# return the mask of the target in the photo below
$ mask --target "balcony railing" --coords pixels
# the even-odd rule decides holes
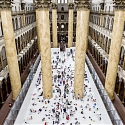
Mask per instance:
[[[88,57],[86,55],[86,62],[91,73],[94,81],[95,81],[95,84],[98,90],[98,92],[99,92],[104,104],[106,108],[108,113],[113,125],[123,125],[123,121],[122,123],[121,119],[118,114],[109,97],[102,84],[97,74],[90,61]]]
[[[34,22],[24,27],[19,28],[19,29],[14,31],[15,38],[16,37],[17,37],[22,34],[22,33],[27,31],[31,28],[35,27],[36,26],[36,22]],[[3,34],[1,37],[0,35],[0,40],[4,39]]]
[[[101,11],[91,10],[92,13],[102,14],[109,15],[114,15],[114,11]]]
[[[11,11],[12,13],[12,15],[19,14],[23,14],[32,13],[36,11],[34,10],[30,10],[28,11],[24,10],[26,11],[20,10],[22,11]]]
[[[25,82],[16,100],[14,103],[14,104],[9,113],[5,121],[4,125],[13,125],[15,121],[20,109],[24,99],[25,99],[25,97],[32,81],[35,73],[37,69],[40,62],[40,54],[37,58],[36,62],[35,63],[31,68],[31,70],[28,76],[28,77]]]

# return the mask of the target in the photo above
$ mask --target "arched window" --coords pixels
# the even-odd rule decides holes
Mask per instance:
[[[3,31],[2,22],[1,23],[1,33],[3,36]]]
[[[60,0],[58,0],[58,3],[60,3]]]
[[[109,29],[110,19],[108,17],[107,22],[107,29]]]
[[[105,27],[106,22],[106,18],[104,17],[103,27]]]
[[[18,22],[17,18],[15,19],[16,25],[16,31],[18,28]]]
[[[61,24],[61,31],[64,31],[64,24]]]
[[[20,16],[20,28],[22,28],[22,18]]]
[[[15,7],[15,11],[17,11],[16,6]]]
[[[2,50],[2,55],[3,67],[5,68],[7,64],[6,54],[5,47],[3,47]]]
[[[61,20],[64,20],[64,15],[61,15]]]
[[[14,19],[12,19],[13,26],[14,32],[15,30],[15,26]]]
[[[61,7],[61,11],[64,11],[64,7]]]
[[[112,17],[110,29],[112,30],[113,29],[114,19]],[[124,29],[125,31],[125,27],[124,25]]]

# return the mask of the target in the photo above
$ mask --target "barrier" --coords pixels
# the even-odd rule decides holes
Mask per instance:
[[[31,82],[32,82],[34,75],[34,74],[36,71],[40,62],[40,54],[37,58],[37,60],[35,62],[33,66],[31,66],[31,70],[24,84],[23,85],[23,86],[18,96],[13,105],[13,106],[10,111],[4,123],[4,125],[13,125],[15,121],[19,111],[24,100],[28,90]]]
[[[90,61],[87,55],[86,56],[86,63],[89,69],[91,74],[92,74],[93,79],[95,82],[95,84],[99,92],[105,106],[109,115],[113,125],[123,125],[123,121],[122,123],[121,119],[118,114],[109,97],[102,84],[97,74]]]

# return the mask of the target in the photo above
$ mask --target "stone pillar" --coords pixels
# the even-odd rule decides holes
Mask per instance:
[[[9,73],[11,84],[12,91],[13,97],[13,98],[15,101],[21,89],[21,83],[19,70],[18,63],[16,48],[14,34],[13,26],[12,22],[11,9],[11,4],[10,0],[5,0],[7,1],[2,1],[2,3],[0,3],[1,13],[2,26],[3,28],[4,40],[6,52],[6,54],[8,65]]]
[[[124,17],[125,12],[122,10],[117,10],[115,11],[114,22],[112,35],[111,42],[110,51],[109,55],[108,64],[106,78],[105,84],[105,88],[111,100],[115,99],[114,98],[114,92],[116,80],[117,72],[118,65],[120,53],[122,38],[124,24],[125,16]],[[121,8],[119,7],[118,7],[119,9]]]
[[[49,1],[43,0],[38,0],[40,1],[36,0],[38,1],[36,5],[38,13],[37,11],[38,14],[39,12],[39,18],[37,15],[37,27],[39,31],[38,32],[38,36],[40,44],[41,55],[42,71],[42,76],[43,96],[46,98],[52,98],[52,76],[51,55],[50,37],[50,35],[49,14],[49,9],[50,1],[48,0]]]
[[[73,3],[69,3],[68,8],[69,6],[69,12],[68,25],[68,46],[69,48],[73,46],[73,16],[74,4]]]
[[[21,8],[23,12],[22,19],[22,26],[25,27],[26,26],[25,17],[25,3],[22,2],[22,0],[20,1],[21,3]]]
[[[100,26],[103,26],[103,14],[102,14],[104,11],[104,7],[105,5],[104,0],[101,4],[100,2],[100,12],[101,10],[100,19]]]
[[[2,60],[2,55],[0,55],[1,64],[2,68],[2,71],[4,69],[3,58]]]
[[[25,12],[24,10],[22,17],[22,26],[25,27],[26,26],[25,17]]]
[[[88,1],[84,3],[80,1],[75,2],[77,3],[77,21],[76,38],[76,43],[75,60],[75,71],[74,82],[74,86],[75,98],[79,97],[77,96],[83,97],[83,90],[84,80],[85,64],[85,60],[86,50],[86,46],[88,39],[88,34],[89,22],[89,18],[90,10],[88,9],[89,5],[89,0]]]
[[[103,14],[101,14],[100,17],[100,26],[103,26]]]
[[[118,94],[119,96],[120,89],[122,82],[122,78],[119,78],[119,83],[118,90]]]
[[[58,46],[58,45],[57,38],[58,40],[57,35],[57,4],[56,3],[52,3],[52,34],[53,44],[53,48],[57,48]]]

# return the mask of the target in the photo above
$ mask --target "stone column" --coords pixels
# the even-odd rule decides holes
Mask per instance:
[[[52,3],[52,34],[53,44],[53,48],[57,48],[58,47],[57,36],[57,4],[56,3]]]
[[[100,17],[100,26],[103,26],[103,14],[101,14]]]
[[[103,18],[104,6],[105,5],[104,0],[101,4],[100,2],[100,12],[101,10],[100,19],[100,26],[103,26]]]
[[[0,3],[1,13],[1,17],[3,30],[4,38],[5,47],[6,51],[6,55],[7,59],[9,72],[11,84],[12,91],[13,97],[13,98],[15,101],[21,89],[21,83],[19,70],[18,63],[16,48],[14,36],[13,24],[12,23],[11,8],[11,4],[10,0],[5,0],[7,1],[3,1]]]
[[[74,82],[74,86],[75,98],[79,97],[77,96],[83,97],[83,90],[84,80],[85,64],[86,47],[86,46],[88,39],[88,34],[89,22],[89,18],[90,10],[88,9],[89,5],[89,0],[88,1],[84,3],[84,2],[79,1],[75,2],[77,3],[77,21],[76,38],[76,44],[75,61],[75,71]]]
[[[68,25],[68,46],[69,48],[73,46],[73,16],[74,4],[73,3],[69,3],[68,8],[69,6],[69,12]]]
[[[24,10],[22,17],[22,26],[25,27],[26,26],[25,17],[25,12]]]
[[[1,64],[2,68],[2,71],[4,69],[3,58],[2,60],[2,55],[0,55]]]
[[[21,3],[21,8],[23,12],[22,17],[22,26],[25,27],[26,26],[25,19],[25,3],[22,2],[22,0],[20,1]]]
[[[114,92],[116,80],[117,72],[118,65],[120,53],[122,38],[124,24],[125,16],[124,17],[125,12],[122,10],[117,10],[115,11],[114,22],[112,35],[111,42],[110,51],[109,55],[108,64],[106,78],[105,84],[105,88],[111,100],[115,99],[114,98]],[[119,7],[118,7],[119,9],[121,8]]]
[[[119,83],[118,90],[118,94],[119,96],[120,89],[122,82],[122,78],[119,78]]]
[[[38,36],[40,44],[41,55],[42,71],[42,80],[43,92],[43,96],[46,98],[52,98],[52,77],[51,60],[51,55],[50,38],[50,33],[49,16],[49,9],[50,1],[48,0],[49,1],[43,0],[37,0],[36,6],[37,8],[38,13],[37,11],[38,14],[39,12],[39,16],[37,16],[37,27],[39,31],[38,32]]]

